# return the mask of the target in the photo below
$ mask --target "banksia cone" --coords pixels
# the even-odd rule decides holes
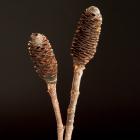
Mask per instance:
[[[31,39],[28,44],[28,47],[29,53],[34,64],[34,67],[36,71],[42,79],[43,79],[47,82],[49,83],[53,83],[56,82],[57,78],[57,62],[51,46],[48,39],[44,35],[37,33],[32,33],[31,35]]]
[[[100,31],[101,31],[102,17],[98,8],[94,6],[90,6],[92,7],[87,8],[82,14],[77,26],[77,29],[73,39],[71,50],[71,54],[73,57],[74,64],[83,65],[85,65],[93,58],[96,51],[97,44],[99,39]]]

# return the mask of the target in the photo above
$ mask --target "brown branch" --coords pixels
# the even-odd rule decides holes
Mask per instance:
[[[79,91],[81,78],[83,73],[83,70],[86,68],[82,65],[74,65],[74,73],[72,85],[71,92],[70,104],[69,104],[67,112],[67,116],[66,127],[65,140],[71,140],[73,129],[74,120],[76,108],[78,98],[80,93]]]
[[[64,126],[63,126],[61,114],[59,104],[57,97],[56,88],[56,84],[54,83],[48,83],[46,82],[48,87],[48,91],[51,98],[52,103],[54,110],[56,119],[57,127],[57,132],[58,140],[63,140]]]

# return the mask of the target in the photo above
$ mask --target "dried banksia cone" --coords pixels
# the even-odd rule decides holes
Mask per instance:
[[[31,39],[28,44],[28,47],[29,53],[34,64],[34,67],[36,71],[42,79],[43,79],[48,82],[52,83],[57,81],[57,62],[51,46],[48,39],[43,34],[37,33],[32,33],[31,35]]]
[[[72,53],[74,63],[77,64],[85,65],[94,57],[96,50],[96,49],[98,42],[101,29],[102,19],[102,17],[98,8],[94,6],[90,6],[92,7],[87,8],[82,14],[77,26],[77,29],[75,35],[74,34],[71,50],[71,55]]]
[[[98,8],[94,6],[90,6],[92,7],[87,8],[82,14],[79,22],[78,23],[77,29],[73,39],[71,50],[71,53],[73,57],[73,61],[74,71],[73,80],[72,84],[70,102],[67,111],[66,131],[65,136],[65,140],[71,140],[73,129],[74,120],[77,102],[80,94],[79,90],[80,86],[81,78],[86,64],[93,58],[96,51],[97,44],[99,39],[100,31],[101,31],[102,17]]]
[[[31,39],[28,44],[28,47],[29,53],[34,64],[34,67],[36,71],[43,80],[45,80],[46,83],[48,88],[48,92],[51,98],[52,104],[54,109],[57,125],[57,130],[58,140],[63,140],[64,126],[63,126],[61,114],[59,104],[57,97],[56,89],[57,75],[57,62],[54,55],[53,50],[50,44],[48,39],[43,34],[37,33],[32,33],[31,35]]]

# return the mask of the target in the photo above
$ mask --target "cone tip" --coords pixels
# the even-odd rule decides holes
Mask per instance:
[[[86,12],[97,15],[100,15],[100,10],[95,6],[91,6],[87,8],[86,11]]]
[[[40,46],[43,42],[46,37],[42,34],[38,33],[32,33],[30,37],[31,37],[31,40],[34,45],[36,45]]]

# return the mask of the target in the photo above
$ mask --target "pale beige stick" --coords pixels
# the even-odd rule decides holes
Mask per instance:
[[[82,65],[74,65],[74,72],[72,85],[71,92],[70,104],[69,104],[67,112],[67,116],[66,127],[65,140],[71,140],[73,129],[74,119],[76,108],[78,98],[80,93],[79,91],[81,78],[83,73],[83,70],[86,68]]]
[[[61,114],[59,104],[57,97],[56,88],[56,83],[47,83],[46,81],[48,88],[48,92],[51,98],[52,103],[54,110],[56,119],[57,127],[57,132],[58,140],[63,140],[64,126],[63,126]]]

